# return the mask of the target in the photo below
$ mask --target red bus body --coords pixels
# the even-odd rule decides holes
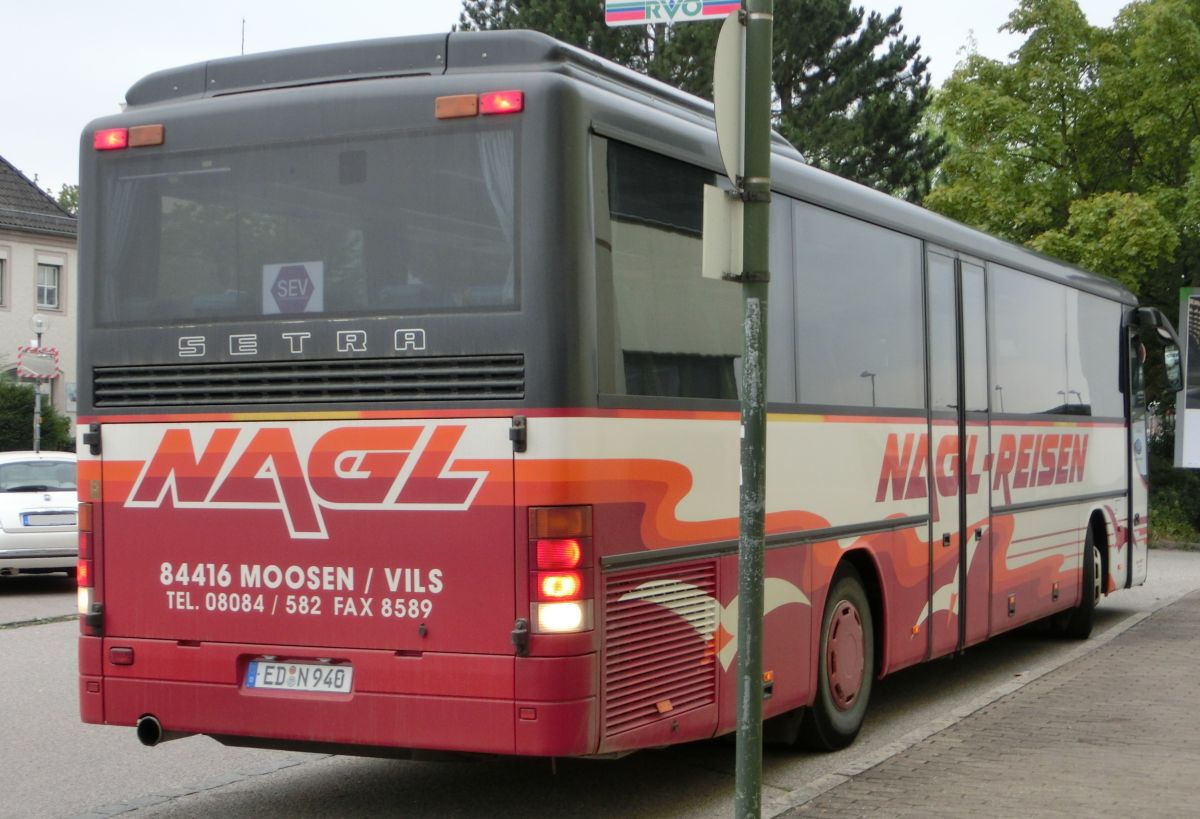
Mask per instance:
[[[702,340],[693,359],[654,349],[656,315],[638,313],[640,296],[613,308],[600,285],[611,246],[699,245],[685,225],[658,236],[651,220],[591,213],[609,179],[602,151],[622,140],[665,153],[665,141],[702,145],[710,173],[717,155],[702,105],[537,35],[495,33],[372,43],[233,60],[152,76],[131,90],[131,107],[85,132],[84,186],[105,192],[84,204],[83,295],[96,309],[82,320],[86,377],[78,415],[82,561],[79,705],[85,723],[145,727],[150,744],[172,735],[206,734],[228,744],[378,754],[423,750],[557,757],[615,754],[720,735],[736,727],[738,414],[732,399],[735,353],[717,355]],[[938,253],[993,294],[1022,274],[1053,284],[1072,328],[1077,303],[1106,316],[1104,362],[1046,411],[1018,413],[1019,384],[983,383],[989,397],[975,412],[932,398],[934,333],[917,303],[919,388],[887,373],[852,369],[853,400],[805,403],[802,385],[772,407],[769,422],[763,685],[767,717],[810,707],[821,697],[830,585],[852,573],[871,611],[869,678],[946,655],[1018,626],[1085,606],[1093,568],[1104,593],[1145,581],[1146,561],[1144,432],[1128,354],[1132,297],[1120,288],[812,170],[777,146],[782,206],[803,217],[799,178],[812,185],[812,205],[867,231],[866,212],[915,247],[917,290]],[[141,258],[132,212],[161,227],[163,248],[182,225],[223,231],[213,188],[194,188],[189,212],[175,186],[213,179],[226,160],[247,175],[282,149],[264,136],[254,163],[236,166],[243,138],[214,126],[323,129],[315,151],[343,145],[342,129],[369,135],[334,160],[336,182],[295,207],[332,212],[372,179],[372,122],[395,105],[438,150],[454,134],[484,134],[461,158],[474,166],[493,245],[518,248],[487,288],[459,286],[433,309],[388,312],[388,300],[428,298],[429,278],[387,283],[355,307],[345,259],[370,258],[362,227],[317,262],[297,229],[292,252],[255,258],[248,287],[193,293],[189,279],[213,268],[189,244]],[[668,364],[680,380],[710,383],[712,400],[634,396],[635,369],[659,377]],[[604,340],[616,308],[647,337],[623,353],[628,381],[611,388]],[[427,384],[491,353],[507,355],[504,373],[436,398]],[[151,297],[151,278],[109,297],[121,263],[178,269],[174,299]],[[470,232],[420,255],[412,249],[453,220],[419,222],[391,250],[430,264],[474,241]],[[522,111],[485,121],[477,107],[439,99],[519,87]],[[499,183],[497,152],[509,132],[516,136],[520,185]],[[96,150],[94,132],[141,127],[144,145]],[[374,72],[371,54],[421,55],[432,67]],[[964,300],[955,348],[964,384],[977,376],[962,361],[973,319]],[[660,329],[686,336],[702,319],[662,308]],[[277,398],[305,377],[310,359],[329,369],[324,381]],[[517,230],[489,209],[504,196],[518,197]],[[380,368],[399,373],[384,393],[365,392]],[[244,235],[266,244],[283,229],[259,230],[247,218]],[[916,396],[908,407],[885,403],[891,386]],[[134,202],[150,178],[156,186],[150,210]],[[235,313],[239,298],[263,315]],[[1112,412],[1099,412],[1103,380]],[[843,705],[861,690],[850,680]]]

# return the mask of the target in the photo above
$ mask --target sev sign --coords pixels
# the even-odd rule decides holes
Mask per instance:
[[[263,269],[263,288],[262,301],[264,314],[320,313],[324,310],[323,299],[323,263],[319,261],[266,265]]]
[[[684,22],[718,20],[741,8],[741,0],[605,0],[605,22],[609,27],[636,25],[669,24]]]

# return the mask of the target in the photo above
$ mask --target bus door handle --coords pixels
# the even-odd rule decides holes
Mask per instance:
[[[942,541],[944,547],[949,547],[951,544],[951,534],[947,532],[943,534]]]

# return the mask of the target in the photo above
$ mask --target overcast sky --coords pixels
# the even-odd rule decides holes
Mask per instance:
[[[69,1],[52,3],[10,0],[2,13],[4,36],[0,77],[0,155],[55,194],[63,183],[77,183],[77,154],[80,131],[92,118],[117,111],[127,89],[142,76],[163,68],[237,55],[242,47],[242,22],[245,18],[245,51],[249,53],[332,42],[447,31],[457,19],[462,0],[208,0],[202,3],[132,0],[116,3]],[[908,0],[904,2],[854,0],[854,4],[887,12],[901,4],[906,34],[920,37],[936,86],[950,73],[972,36],[982,54],[1003,59],[1020,41],[998,32],[1017,0]],[[1093,25],[1110,25],[1123,0],[1078,0]],[[597,14],[602,14],[603,0],[596,0]]]

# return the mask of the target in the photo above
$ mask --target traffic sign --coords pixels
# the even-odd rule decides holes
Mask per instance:
[[[685,22],[718,21],[741,7],[741,0],[605,0],[605,23],[611,27],[637,25],[670,24]]]
[[[746,28],[739,19],[739,14],[730,14],[726,18],[719,33],[715,52],[714,71],[714,111],[719,149],[726,174],[735,187],[739,187],[744,174],[745,95],[746,53]]]
[[[59,363],[59,352],[57,348],[22,345],[18,347],[17,371],[20,377],[43,381],[51,381],[60,374]]]

